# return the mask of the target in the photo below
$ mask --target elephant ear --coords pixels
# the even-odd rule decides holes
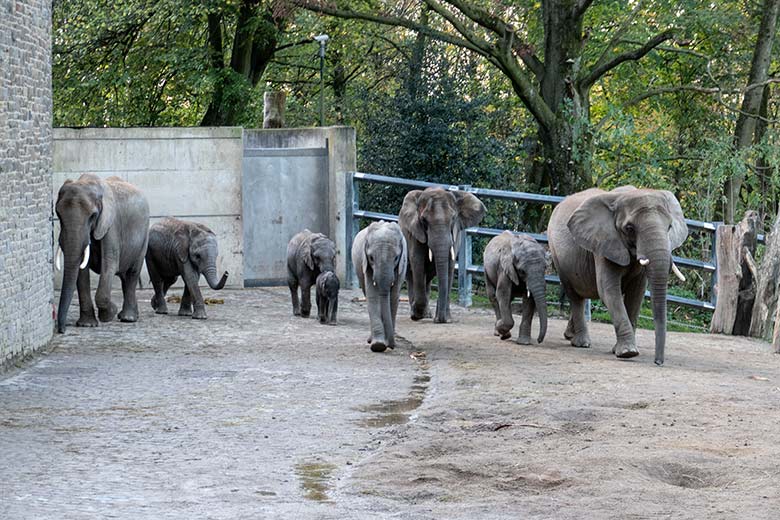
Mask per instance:
[[[619,265],[626,266],[630,263],[630,255],[615,225],[615,210],[616,200],[620,193],[615,194],[607,193],[587,198],[569,218],[567,226],[577,245],[597,255],[602,256]]]
[[[310,233],[301,243],[299,251],[299,256],[303,259],[304,263],[309,269],[314,270],[314,260],[312,256],[312,242],[316,236]]]
[[[666,205],[672,220],[669,235],[671,250],[673,250],[680,246],[686,240],[688,233],[688,228],[679,202],[672,192],[663,190],[661,193],[664,197]]]
[[[514,285],[519,285],[520,281],[514,264],[514,252],[515,248],[513,244],[515,238],[512,238],[511,241],[501,248],[499,255],[499,262],[501,269],[510,279]]]
[[[459,218],[463,228],[475,226],[480,223],[486,213],[486,209],[483,203],[474,195],[467,192],[457,191],[452,193],[455,197]]]
[[[397,269],[399,275],[399,279],[398,283],[402,283],[406,273],[407,267],[408,258],[407,243],[405,238],[399,226],[396,225],[402,249],[402,252],[399,260]]]
[[[177,229],[174,234],[174,251],[177,258],[180,262],[185,263],[189,261],[189,252],[191,244],[191,237],[190,232],[187,228],[182,226]]]
[[[100,185],[101,196],[100,203],[101,208],[93,233],[93,237],[97,240],[101,240],[106,234],[113,224],[116,212],[114,196],[113,191],[109,185],[101,180]]]
[[[399,224],[402,230],[406,230],[419,242],[424,243],[428,242],[424,227],[420,219],[420,211],[418,207],[418,202],[419,198],[423,192],[422,190],[411,190],[404,198],[401,209],[399,213]]]

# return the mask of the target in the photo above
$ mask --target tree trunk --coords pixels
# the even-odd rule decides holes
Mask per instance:
[[[768,340],[772,339],[780,291],[780,237],[780,215],[778,215],[771,232],[767,238],[767,245],[763,255],[758,275],[758,285],[750,330],[750,335]]]
[[[778,15],[780,11],[780,0],[764,0],[760,26],[752,60],[747,89],[744,94],[741,108],[736,125],[734,139],[734,149],[738,152],[752,145],[757,120],[756,116],[759,111],[763,94],[763,88],[757,85],[764,83],[767,79],[770,65]],[[731,178],[727,180],[724,187],[725,200],[724,205],[724,221],[729,224],[734,222],[734,213],[738,204],[743,178],[741,174],[736,174]]]
[[[263,128],[282,128],[285,126],[284,115],[286,95],[285,92],[279,91],[272,92],[264,92],[264,111]]]
[[[753,273],[755,266],[753,259],[755,254],[758,219],[758,214],[754,211],[747,211],[740,224],[719,226],[716,233],[718,268],[716,286],[717,302],[710,328],[710,332],[748,336],[756,293],[756,281]]]

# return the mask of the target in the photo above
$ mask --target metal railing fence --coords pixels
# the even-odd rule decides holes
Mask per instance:
[[[565,197],[481,188],[475,188],[469,185],[451,185],[377,175],[359,172],[349,172],[347,176],[346,218],[347,232],[347,272],[355,287],[356,285],[350,254],[352,241],[359,230],[358,223],[360,219],[393,221],[398,222],[398,215],[364,210],[360,208],[358,182],[403,187],[410,189],[424,189],[428,187],[440,187],[447,190],[469,192],[482,199],[497,199],[540,204],[557,204]],[[686,219],[689,230],[702,231],[711,235],[710,259],[706,261],[673,256],[673,260],[677,265],[710,273],[711,279],[710,300],[698,300],[667,294],[668,302],[711,311],[715,309],[716,295],[713,286],[717,278],[716,229],[721,223]],[[473,263],[472,252],[472,241],[474,236],[491,237],[501,234],[503,229],[476,227],[465,228],[464,238],[459,245],[458,261],[455,266],[458,273],[458,300],[460,305],[470,306],[472,302],[472,274],[484,274],[484,266]],[[541,243],[547,243],[547,235],[539,233],[527,233]],[[560,284],[559,276],[549,275],[545,277],[548,283]],[[763,235],[758,235],[759,243],[764,241]],[[459,268],[462,263],[466,269]],[[651,296],[646,292],[646,297]]]

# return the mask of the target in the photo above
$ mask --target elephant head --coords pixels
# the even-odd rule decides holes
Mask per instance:
[[[680,204],[674,195],[669,191],[638,189],[628,186],[587,199],[571,216],[567,225],[577,245],[620,266],[627,266],[636,262],[643,266],[650,286],[655,330],[655,364],[663,364],[666,336],[666,300],[669,271],[673,267],[671,252],[682,244],[687,237],[688,231]]]
[[[309,269],[321,272],[331,271],[335,271],[335,256],[336,254],[334,242],[324,235],[320,233],[313,233],[309,240],[304,240],[302,244],[300,253],[303,259],[305,264]]]
[[[392,287],[397,283],[404,282],[398,275],[406,272],[407,256],[407,249],[406,242],[398,225],[382,221],[373,223],[366,229],[366,236],[363,249],[362,266],[366,283],[371,280],[374,286],[381,295],[389,294]]]
[[[508,277],[514,285],[524,284],[533,300],[540,320],[540,329],[537,342],[541,343],[546,335],[547,323],[546,289],[545,272],[547,265],[547,259],[543,247],[529,236],[515,236],[506,230],[504,233],[511,235],[511,247],[502,249],[499,254],[499,262],[500,268]]]
[[[458,191],[454,192],[438,188],[410,191],[405,197],[399,215],[399,224],[404,231],[420,244],[425,244],[429,250],[429,259],[434,263],[439,285],[437,310],[434,321],[438,323],[446,323],[449,301],[449,294],[452,283],[451,274],[457,254],[461,232],[465,228],[477,225],[482,219],[486,211],[484,204],[473,194]],[[427,307],[427,296],[423,303]]]
[[[224,272],[221,278],[217,279],[217,267],[218,249],[216,236],[207,226],[193,223],[192,225],[181,227],[176,231],[174,238],[174,249],[178,260],[183,263],[190,262],[199,273],[203,274],[210,288],[217,290],[224,288],[229,272]]]
[[[63,278],[58,309],[57,332],[64,333],[66,326],[67,311],[70,306],[76,285],[79,269],[89,268],[90,262],[90,241],[101,241],[111,228],[115,218],[116,211],[113,192],[109,185],[93,174],[83,174],[76,181],[66,180],[59,191],[55,208],[61,226],[58,251],[55,255],[55,263],[59,269],[59,250],[64,256]],[[92,264],[96,265],[94,258]]]

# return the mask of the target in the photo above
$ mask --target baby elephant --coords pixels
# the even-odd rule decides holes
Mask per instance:
[[[291,293],[293,310],[295,316],[309,317],[311,309],[310,292],[311,287],[322,272],[335,271],[335,262],[336,248],[334,242],[321,233],[313,233],[306,229],[291,238],[288,244],[287,253],[288,285]],[[298,290],[299,286],[301,294],[299,302]]]
[[[352,260],[360,286],[366,296],[371,327],[371,335],[368,340],[373,352],[383,352],[389,347],[394,348],[395,325],[401,286],[406,276],[407,262],[407,248],[406,241],[398,224],[381,221],[373,223],[358,233],[352,245]]]
[[[330,270],[319,275],[316,280],[316,299],[318,310],[318,315],[320,323],[333,325],[337,325],[338,294],[340,286],[338,277]]]
[[[202,224],[170,218],[166,218],[151,227],[149,231],[149,243],[146,254],[146,264],[155,293],[151,303],[157,314],[168,314],[165,296],[169,288],[181,274],[185,285],[178,316],[190,316],[194,319],[207,319],[203,297],[197,284],[202,273],[211,289],[219,290],[223,288],[228,276],[227,270],[218,280],[216,266],[218,254],[217,240],[215,235],[209,228]]]
[[[518,334],[517,343],[526,345],[531,344],[531,324],[535,308],[538,313],[540,321],[540,332],[537,340],[540,344],[545,337],[547,326],[547,312],[545,294],[545,270],[547,263],[544,248],[529,235],[515,235],[507,230],[490,240],[484,252],[484,263],[487,292],[496,315],[495,334],[504,339],[511,337],[511,330],[514,324],[511,312],[511,302],[514,297],[523,297],[523,312]]]

